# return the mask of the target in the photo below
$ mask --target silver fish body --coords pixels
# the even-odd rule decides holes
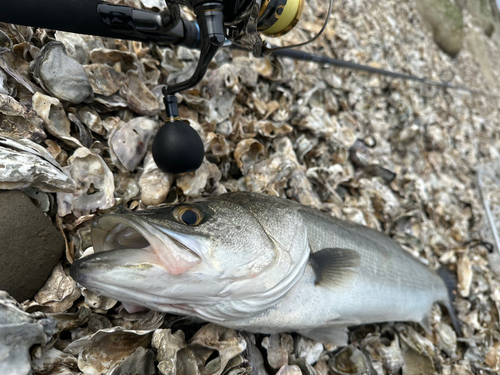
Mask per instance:
[[[450,307],[447,287],[441,278],[386,236],[369,228],[346,222],[288,200],[253,193],[239,192],[209,198],[203,201],[150,210],[104,215],[94,222],[93,235],[95,254],[78,260],[71,267],[71,275],[81,284],[90,289],[123,302],[127,307],[142,306],[156,310],[194,316],[231,328],[263,333],[295,331],[317,340],[339,344],[346,343],[346,326],[385,321],[412,321],[424,323],[433,303],[440,302]]]

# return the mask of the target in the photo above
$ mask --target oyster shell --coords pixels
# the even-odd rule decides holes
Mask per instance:
[[[194,172],[185,173],[178,177],[176,183],[177,187],[181,189],[184,195],[189,196],[199,196],[202,190],[206,188],[210,182],[217,190],[219,180],[221,179],[222,174],[215,164],[210,163],[205,159],[199,169]]]
[[[223,373],[226,367],[230,365],[230,361],[236,357],[246,349],[246,341],[242,338],[237,336],[236,331],[211,324],[207,324],[200,329],[188,342],[188,347],[193,352],[200,362],[206,364],[202,367],[201,372],[211,375],[219,375]],[[211,359],[215,353],[215,358]]]
[[[0,151],[2,163],[5,167],[1,169],[0,178],[0,188],[5,189],[20,189],[30,187],[37,188],[47,192],[70,192],[74,191],[76,187],[73,179],[65,174],[60,166],[44,148],[26,139],[15,140],[0,136]]]
[[[36,373],[45,374],[67,374],[71,375],[79,372],[76,358],[73,355],[65,353],[55,348],[51,348],[45,352],[41,358],[37,358],[31,362],[31,366],[32,370]]]
[[[365,373],[369,369],[365,355],[354,345],[350,345],[343,348],[330,360],[329,359],[329,364],[336,374],[343,375],[359,375]]]
[[[54,269],[45,284],[34,297],[34,299],[39,305],[44,307],[43,312],[60,313],[65,311],[72,306],[75,300],[79,298],[81,294],[80,289],[76,286],[76,282],[64,271],[60,262]]]
[[[29,68],[29,64],[23,59],[13,54],[9,49],[5,48],[0,48],[0,68],[9,76],[19,84],[17,88],[19,91],[26,90],[33,95],[36,92],[41,90],[38,86],[30,81]],[[20,98],[18,98],[22,104],[24,104]]]
[[[141,191],[141,201],[146,205],[157,205],[165,201],[172,185],[174,181],[174,176],[171,174],[165,173],[160,170],[155,163],[151,153],[149,151],[144,158],[144,170],[139,180],[139,184]]]
[[[86,42],[82,35],[77,34],[58,30],[55,33],[55,37],[57,41],[63,43],[68,56],[74,59],[79,63],[83,65],[87,64],[89,59],[89,50]]]
[[[30,356],[30,348],[35,345],[44,345],[49,341],[56,331],[54,319],[47,317],[43,314],[36,314],[32,315],[24,312],[19,304],[4,291],[0,291],[0,353],[2,353],[0,364],[0,373],[7,375],[27,375],[31,373]]]
[[[152,338],[152,345],[157,351],[158,368],[163,375],[173,375],[177,374],[177,354],[182,348],[186,347],[184,333],[180,330],[173,334],[172,334],[170,329],[161,329],[155,331]]]
[[[403,367],[402,371],[404,375],[409,375],[430,374],[435,373],[435,369],[434,365],[432,361],[429,357],[423,355],[413,350],[408,348],[403,353],[404,358]]]
[[[12,138],[24,138],[39,143],[46,138],[46,135],[43,128],[43,120],[37,115],[35,111],[28,111],[26,107],[21,104],[12,97],[8,95],[0,93],[0,134]],[[1,75],[3,74],[0,70],[0,87],[1,85]]]
[[[117,367],[109,375],[156,375],[157,373],[156,369],[154,365],[154,352],[150,349],[144,349],[143,347],[139,347],[135,352],[128,357]]]
[[[174,50],[167,48],[158,48],[158,53],[162,58],[160,66],[161,66],[164,76],[167,76],[166,84],[171,85],[187,80],[193,75],[199,56],[199,52],[182,46],[177,46]]]
[[[30,197],[31,200],[40,211],[47,215],[53,210],[54,198],[49,194],[36,190],[32,188],[28,188],[21,190],[23,193]]]
[[[85,65],[84,67],[87,74],[94,93],[95,94],[100,95],[109,96],[119,91],[121,86],[120,83],[122,76],[111,67],[107,65],[101,64],[92,64],[90,65]]]
[[[84,296],[86,305],[96,310],[106,311],[110,309],[117,304],[116,300],[103,296],[97,294],[83,287],[81,294]]]
[[[0,31],[0,48],[4,48],[11,49],[13,45],[12,41],[6,33],[1,30]]]
[[[468,297],[470,293],[473,277],[473,273],[470,260],[466,252],[460,258],[457,264],[458,268],[457,270],[458,282],[457,286],[461,296],[464,297]]]
[[[363,340],[363,344],[366,345],[368,350],[374,359],[379,360],[384,368],[391,374],[398,373],[404,364],[404,360],[398,335],[390,329],[386,329],[386,332],[382,331],[382,335],[378,337],[369,337]]]
[[[261,344],[267,351],[267,360],[270,366],[275,369],[279,369],[288,364],[288,356],[293,350],[293,338],[288,334],[275,334],[268,336],[264,337]]]
[[[8,78],[7,76],[1,68],[0,70],[0,94],[6,95],[10,95],[11,94],[11,90],[8,85]]]
[[[76,104],[92,101],[93,97],[93,91],[87,75],[82,65],[77,61],[69,56],[63,43],[54,41],[46,44],[41,50],[35,59],[30,65],[30,71],[34,78],[39,84],[43,88],[52,95],[61,100],[67,101]]]
[[[297,365],[283,365],[278,371],[276,374],[277,375],[302,375],[302,371],[300,369]]]
[[[60,139],[70,146],[74,148],[82,147],[81,142],[70,134],[71,130],[71,124],[61,103],[57,98],[50,97],[37,92],[33,97],[33,108],[42,119],[43,119],[45,128],[49,133]]]
[[[120,109],[127,108],[128,106],[127,100],[121,96],[117,93],[106,97],[97,95],[94,99],[93,103],[95,108],[102,112],[106,112],[115,111]]]
[[[105,136],[106,132],[103,127],[101,119],[98,113],[94,108],[86,106],[82,106],[78,111],[78,115],[81,121],[92,131],[96,133]]]
[[[69,119],[71,123],[75,124],[78,130],[78,138],[81,143],[83,146],[88,148],[92,146],[93,141],[92,136],[90,132],[74,113],[69,112],[71,113],[68,113],[68,119]],[[73,107],[69,109],[73,111],[74,112],[76,112]]]
[[[204,115],[205,119],[208,123],[220,123],[227,120],[233,112],[234,108],[234,101],[236,97],[232,92],[224,91],[216,94],[210,99],[205,98],[187,93],[183,93],[181,94],[183,101],[187,103],[190,107],[195,109],[202,115]]]
[[[126,204],[132,199],[138,196],[140,191],[140,188],[137,182],[137,175],[130,175],[127,173],[121,173],[114,176],[115,184],[115,198],[119,199],[122,204]]]
[[[94,64],[107,64],[111,66],[119,73],[126,73],[130,71],[135,71],[139,75],[141,79],[144,79],[144,67],[139,61],[137,57],[133,52],[123,51],[112,49],[100,48],[96,48],[90,51],[90,61]]]
[[[457,349],[457,336],[454,330],[451,326],[444,323],[440,322],[435,329],[436,331],[438,342],[438,347],[442,350],[451,358],[455,358]]]
[[[152,331],[144,330],[127,330],[120,327],[113,327],[115,328],[102,329],[89,336],[78,339],[70,343],[64,350],[64,352],[78,357],[78,368],[86,374],[97,375],[112,370],[140,347],[147,347],[151,341]]]
[[[244,175],[247,174],[248,170],[264,155],[264,147],[261,143],[254,139],[245,139],[238,143],[234,152],[234,156],[237,165],[241,170]]]
[[[121,122],[110,132],[109,139],[110,151],[112,158],[114,164],[124,171],[134,171],[143,158],[147,151],[148,145],[152,137],[156,132],[158,128],[158,123],[146,117],[137,117],[127,123]]]
[[[244,338],[246,342],[245,358],[246,358],[248,362],[252,369],[252,373],[255,373],[263,375],[267,375],[267,373],[264,366],[264,362],[262,354],[256,345],[256,339],[254,335],[250,333],[240,333]]]
[[[307,363],[311,365],[315,364],[320,357],[324,351],[323,343],[319,343],[301,336],[300,336],[295,344],[294,351],[300,358],[304,358]]]
[[[114,182],[112,173],[101,157],[87,148],[82,147],[74,151],[76,152],[68,159],[68,166],[63,168],[64,172],[74,180],[76,181],[77,188],[74,193],[70,194],[64,193],[58,193],[57,198],[59,216],[64,216],[72,212],[75,216],[80,216],[88,214],[99,208],[104,210],[113,206],[115,202],[114,195]]]
[[[148,88],[144,83],[140,75],[133,71],[128,71],[123,85],[120,90],[120,95],[125,98],[130,109],[141,115],[150,116],[157,114],[160,110],[160,105],[158,100],[156,97]]]

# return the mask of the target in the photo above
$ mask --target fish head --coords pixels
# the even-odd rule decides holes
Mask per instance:
[[[252,304],[252,299],[259,300],[256,305],[268,305],[279,299],[293,284],[303,272],[308,255],[306,233],[301,233],[301,223],[296,221],[296,212],[281,214],[268,204],[253,202],[228,195],[191,203],[184,203],[169,207],[147,210],[104,215],[96,219],[92,231],[94,254],[76,260],[70,270],[72,276],[77,282],[91,290],[134,306],[143,306],[154,310],[201,315],[196,313],[203,310],[203,306],[239,301]],[[268,293],[267,301],[262,293]]]

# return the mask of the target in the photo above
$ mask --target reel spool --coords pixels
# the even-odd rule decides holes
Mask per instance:
[[[261,7],[258,20],[258,31],[267,36],[272,37],[278,37],[284,35],[294,28],[300,19],[303,11],[305,0],[265,0]]]

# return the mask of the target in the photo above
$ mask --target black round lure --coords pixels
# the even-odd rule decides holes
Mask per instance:
[[[175,174],[193,171],[199,168],[203,162],[204,154],[204,148],[202,140],[196,131],[188,124],[180,120],[176,120],[171,122],[166,122],[159,130],[153,141],[152,152],[154,160],[157,165],[163,172]]]
[[[152,147],[152,154],[155,162],[161,171],[168,173],[177,174],[193,171],[200,167],[204,158],[204,147],[203,142],[198,133],[187,123],[181,120],[179,116],[176,97],[173,95],[168,95],[164,89],[164,100],[166,111],[167,121],[159,130],[154,139]]]

